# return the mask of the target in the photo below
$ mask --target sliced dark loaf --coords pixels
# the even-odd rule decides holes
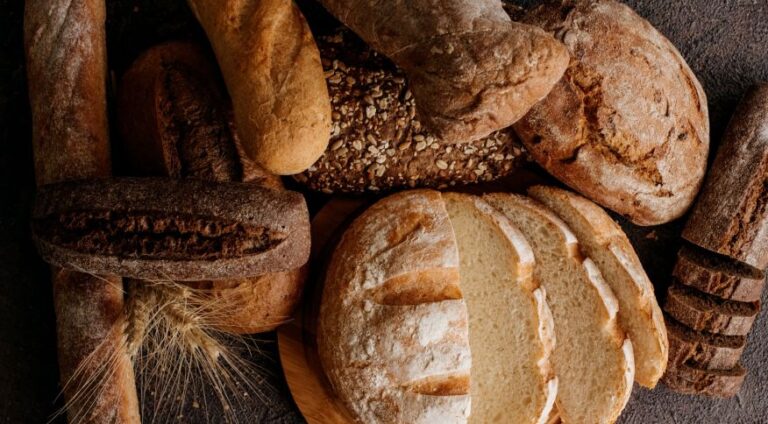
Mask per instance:
[[[675,284],[668,289],[668,295],[664,310],[671,317],[694,330],[726,335],[747,335],[760,309],[759,302],[748,303],[721,299],[681,284]]]
[[[685,363],[681,364],[670,364],[670,367],[661,381],[671,389],[683,394],[700,395],[727,398],[735,396],[738,392],[743,382],[746,375],[746,371],[740,364],[730,369],[716,370],[709,370],[690,363]]]
[[[455,144],[446,143],[427,130],[416,117],[416,105],[403,73],[388,60],[371,49],[351,31],[339,28],[332,36],[317,37],[332,104],[332,131],[329,147],[321,158],[304,173],[296,175],[295,179],[312,189],[328,193],[373,191],[411,187],[430,187],[443,188],[455,185],[493,180],[505,176],[515,169],[523,150],[510,129],[495,132],[489,136],[470,142]]]
[[[681,283],[709,294],[725,299],[746,302],[756,302],[760,300],[765,280],[765,276],[763,272],[748,265],[737,262],[718,254],[691,246],[684,246],[678,253],[678,258],[672,275]]]
[[[729,336],[695,331],[667,316],[665,320],[669,342],[669,363],[676,364],[682,364],[690,361],[705,369],[731,369],[738,364],[746,344],[746,336]]]

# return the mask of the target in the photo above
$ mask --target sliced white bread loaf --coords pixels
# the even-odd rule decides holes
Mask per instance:
[[[318,350],[322,365],[333,389],[358,423],[466,423],[470,412],[469,375],[471,362],[467,310],[459,288],[459,256],[453,231],[440,193],[432,191],[414,191],[395,194],[375,204],[354,221],[342,237],[328,267],[319,318]]]
[[[639,384],[653,389],[666,370],[668,351],[668,342],[663,315],[656,299],[653,286],[646,274],[631,244],[622,230],[601,207],[581,196],[570,192],[552,187],[536,186],[529,189],[529,195],[554,211],[570,228],[578,238],[582,251],[595,262],[616,296],[619,303],[619,322],[632,341],[636,364],[635,379]]]
[[[544,423],[553,409],[558,385],[548,358],[555,342],[552,317],[545,300],[545,292],[532,277],[534,262],[533,252],[522,234],[502,215],[476,196],[452,193],[443,195],[457,241],[460,259],[461,288],[469,311],[469,338],[472,355],[471,386],[472,411],[469,422],[478,424],[493,423]]]
[[[507,194],[484,195],[484,200],[506,215],[514,225],[520,229],[532,246],[536,262],[534,276],[546,290],[548,303],[553,315],[558,342],[555,348],[553,362],[559,381],[557,405],[563,423],[612,423],[618,418],[630,396],[634,374],[634,362],[632,344],[620,328],[617,321],[618,303],[610,288],[604,281],[597,266],[590,260],[581,257],[577,240],[563,221],[541,204],[525,197]]]

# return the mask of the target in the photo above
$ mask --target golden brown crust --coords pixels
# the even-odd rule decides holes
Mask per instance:
[[[215,52],[233,103],[235,119],[244,150],[251,159],[273,173],[280,175],[296,174],[303,171],[319,158],[327,146],[330,133],[330,103],[318,51],[310,30],[298,7],[292,1],[280,0],[188,0],[189,4],[206,32]]]
[[[465,142],[486,136],[493,132],[507,127],[522,117],[532,105],[544,97],[562,75],[567,65],[568,56],[564,47],[550,36],[531,26],[512,22],[498,0],[423,0],[403,2],[386,2],[350,0],[322,0],[322,4],[343,23],[354,31],[374,49],[392,59],[408,76],[422,121],[434,131],[435,135],[449,143]]]
[[[697,79],[674,46],[646,21],[628,7],[614,0],[564,0],[547,3],[528,12],[524,21],[543,27],[564,42],[571,54],[571,63],[565,75],[545,100],[533,107],[531,112],[514,127],[534,159],[557,178],[594,201],[625,216],[640,225],[660,224],[679,217],[688,209],[700,187],[704,176],[709,144],[709,125],[706,97]]]

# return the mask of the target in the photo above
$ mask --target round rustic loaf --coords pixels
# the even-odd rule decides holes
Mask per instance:
[[[332,126],[329,147],[320,159],[305,172],[295,176],[297,180],[312,189],[328,193],[373,191],[412,187],[442,187],[493,180],[507,175],[517,168],[522,156],[522,148],[511,129],[502,130],[480,139],[464,143],[446,143],[425,128],[417,117],[416,105],[403,72],[387,59],[371,49],[351,31],[340,28],[330,36],[317,37],[332,104]]]
[[[613,0],[565,0],[561,2],[550,2],[529,11],[522,19],[528,23],[538,25],[551,32],[567,46],[572,58],[566,74],[546,99],[534,107],[525,118],[515,125],[515,129],[533,158],[557,178],[598,203],[624,215],[639,225],[652,225],[667,222],[680,216],[688,209],[701,185],[706,166],[709,143],[709,120],[705,94],[695,76],[674,46],[645,20],[628,7]]]

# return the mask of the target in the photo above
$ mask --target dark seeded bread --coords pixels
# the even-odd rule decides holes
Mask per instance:
[[[756,302],[760,300],[765,280],[765,276],[763,272],[748,265],[737,262],[723,256],[691,246],[684,246],[679,252],[673,275],[679,282],[709,294],[725,299],[746,302]]]
[[[416,105],[403,73],[388,60],[371,49],[351,32],[340,28],[334,35],[319,37],[318,41],[332,104],[332,131],[329,147],[321,158],[305,172],[294,177],[311,189],[328,193],[373,191],[411,187],[430,187],[443,188],[451,185],[488,181],[505,176],[517,167],[522,150],[511,129],[499,131],[475,141],[455,144],[445,142],[426,129],[416,117]]]
[[[736,365],[734,368],[722,370],[709,370],[687,363],[683,364],[671,364],[661,381],[671,389],[684,394],[699,395],[727,398],[735,396],[738,392],[743,382],[746,375],[746,370],[740,365]]]
[[[738,364],[746,343],[746,336],[729,336],[695,331],[667,316],[665,320],[669,342],[669,364],[682,364],[689,361],[705,369],[731,369]]]
[[[710,295],[680,284],[673,284],[668,291],[668,295],[664,310],[669,316],[695,330],[725,335],[747,335],[759,311],[759,302],[749,303],[726,300]]]

